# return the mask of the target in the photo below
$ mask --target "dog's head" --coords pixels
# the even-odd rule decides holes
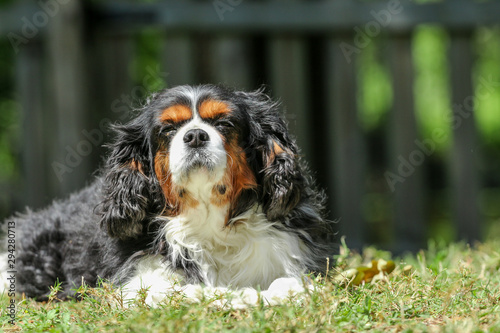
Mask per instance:
[[[115,126],[116,138],[108,158],[105,179],[105,199],[101,205],[101,225],[107,229],[110,235],[122,238],[134,237],[142,233],[145,222],[150,218],[160,215],[171,217],[179,215],[203,201],[219,207],[228,207],[226,223],[258,203],[270,222],[285,218],[299,202],[305,179],[299,169],[297,147],[290,137],[285,123],[279,113],[277,104],[261,91],[246,93],[211,85],[195,86],[180,86],[155,94],[137,117],[126,125]]]

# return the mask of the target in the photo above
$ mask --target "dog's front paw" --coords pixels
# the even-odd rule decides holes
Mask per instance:
[[[305,292],[304,283],[300,279],[296,278],[279,278],[272,282],[268,289],[268,290],[261,292],[261,297],[270,305],[275,305],[283,303],[283,301],[288,299],[291,297],[301,294]]]

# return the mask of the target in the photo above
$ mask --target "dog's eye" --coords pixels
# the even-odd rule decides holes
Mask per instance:
[[[176,133],[176,128],[172,125],[167,125],[163,127],[162,127],[160,131],[160,135],[163,136],[170,136]]]
[[[234,124],[230,121],[227,119],[219,119],[215,121],[214,125],[219,128],[230,128],[234,127]]]

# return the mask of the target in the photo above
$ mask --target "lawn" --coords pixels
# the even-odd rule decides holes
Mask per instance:
[[[390,253],[368,248],[361,254],[352,253],[345,245],[340,248],[340,254],[336,256],[337,266],[329,271],[328,278],[316,278],[315,290],[299,299],[292,299],[284,305],[271,307],[263,305],[243,310],[219,309],[211,305],[213,300],[208,299],[198,304],[190,304],[180,295],[175,295],[158,308],[147,308],[139,299],[134,307],[122,308],[113,301],[113,294],[108,285],[101,288],[81,290],[85,295],[83,301],[37,303],[31,300],[19,300],[16,326],[9,325],[5,310],[9,302],[5,294],[1,298],[2,326],[5,332],[23,331],[36,332],[42,331],[59,332],[114,332],[218,332],[225,331],[248,332],[321,332],[342,331],[357,332],[361,331],[380,332],[500,332],[500,242],[490,242],[472,247],[459,243],[443,247],[430,242],[428,249],[417,254],[392,259]],[[339,277],[339,273],[351,270],[362,271],[361,267],[375,259],[393,260],[396,268],[389,274],[382,273],[370,282],[354,285]]]

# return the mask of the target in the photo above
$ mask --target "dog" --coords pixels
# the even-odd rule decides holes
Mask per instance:
[[[74,292],[83,283],[93,287],[102,279],[124,288],[126,297],[132,298],[141,290],[148,290],[147,303],[155,304],[175,290],[185,292],[195,299],[201,290],[242,290],[254,302],[257,296],[248,290],[268,291],[270,296],[301,289],[300,282],[303,274],[324,272],[330,249],[324,237],[331,229],[324,215],[325,194],[317,188],[280,113],[280,105],[262,91],[244,92],[216,85],[176,86],[153,94],[129,123],[111,126],[116,138],[108,147],[109,153],[101,170],[90,185],[62,201],[56,201],[49,207],[36,212],[29,211],[8,219],[16,224],[16,250],[17,292],[41,301],[48,299],[49,287],[59,281],[62,286],[57,298],[79,297]]]

